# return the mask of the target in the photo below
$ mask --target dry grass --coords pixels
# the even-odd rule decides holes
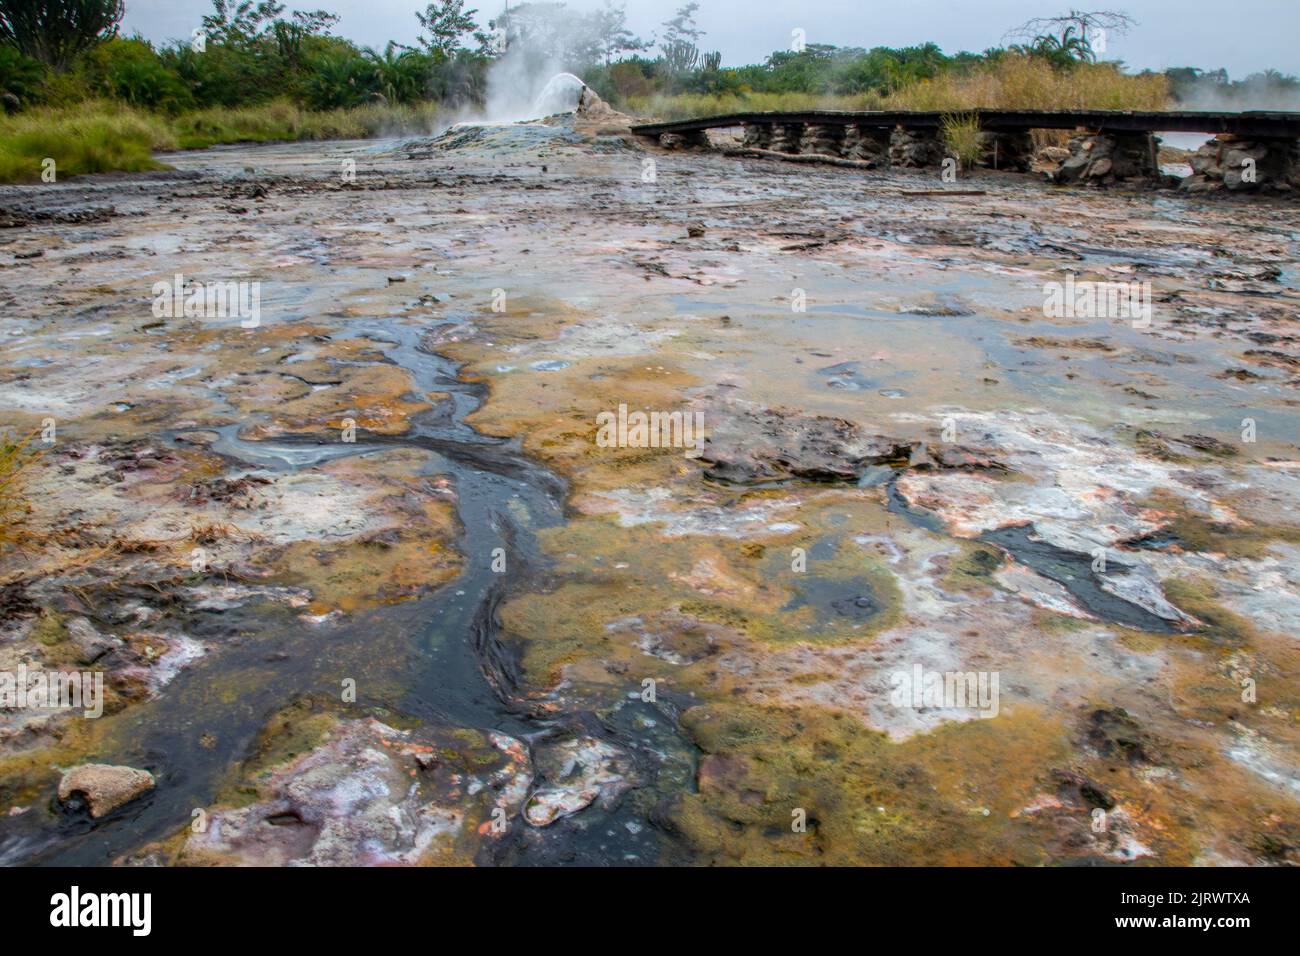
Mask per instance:
[[[882,99],[883,108],[896,109],[953,111],[976,109],[1036,109],[1053,110],[1076,109],[1155,110],[1167,108],[1169,101],[1168,83],[1164,75],[1130,75],[1107,63],[1079,64],[1069,71],[1054,70],[1041,59],[1008,55],[998,62],[964,75],[944,74],[932,80],[923,80]]]
[[[768,110],[827,109],[852,110],[894,109],[960,113],[976,109],[1075,109],[1160,110],[1169,107],[1169,84],[1162,74],[1129,75],[1109,63],[1081,63],[1069,70],[1055,70],[1042,59],[1009,55],[994,63],[986,64],[966,73],[945,73],[931,80],[922,80],[887,95],[821,96],[810,94],[754,94],[715,96],[687,94],[672,97],[632,98],[625,107],[631,112],[668,120],[721,113]]]
[[[9,545],[18,540],[20,527],[30,510],[30,506],[26,504],[25,481],[31,467],[40,454],[30,446],[40,432],[33,432],[20,439],[11,435],[0,436],[0,544]]]
[[[944,142],[951,154],[956,157],[962,168],[971,168],[981,159],[983,151],[980,135],[981,131],[978,115],[972,112],[944,113],[941,122],[941,134]]]
[[[679,94],[672,96],[630,97],[621,108],[626,112],[639,117],[655,117],[666,121],[708,115],[755,111],[789,111],[814,109],[859,110],[876,108],[871,97],[857,96],[835,96],[795,93],[749,93],[740,95]]]

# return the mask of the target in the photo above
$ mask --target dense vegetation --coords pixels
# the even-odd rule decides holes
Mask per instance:
[[[431,127],[438,116],[450,117],[481,106],[487,97],[489,69],[501,58],[515,58],[529,75],[545,64],[564,64],[617,106],[642,115],[675,116],[728,109],[815,106],[959,109],[977,106],[1160,108],[1171,98],[1222,97],[1227,104],[1258,94],[1261,84],[1283,96],[1295,96],[1300,81],[1273,72],[1232,84],[1224,74],[1186,69],[1131,75],[1117,62],[1101,62],[1093,41],[1098,25],[1120,33],[1132,23],[1124,15],[1079,13],[1036,20],[1009,35],[1015,42],[978,53],[946,54],[932,43],[902,48],[864,48],[795,43],[754,66],[722,67],[720,54],[705,51],[693,0],[675,12],[655,38],[638,38],[628,29],[624,9],[611,0],[589,14],[555,2],[524,3],[483,24],[463,0],[439,0],[415,15],[408,43],[391,42],[382,50],[364,48],[332,33],[338,18],[327,11],[289,11],[274,0],[217,0],[193,36],[162,45],[119,35],[122,0],[0,0],[0,98],[8,115],[0,121],[0,179],[37,178],[40,157],[54,157],[62,173],[151,168],[151,150],[233,141],[364,135],[401,126]]]

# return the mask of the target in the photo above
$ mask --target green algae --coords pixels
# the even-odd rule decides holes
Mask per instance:
[[[1032,864],[1042,861],[1028,826],[1012,814],[1031,799],[1053,764],[1065,758],[1068,742],[1062,728],[1034,712],[944,726],[931,733],[897,743],[863,725],[850,714],[817,707],[782,708],[713,701],[685,712],[681,724],[702,751],[698,792],[680,796],[672,808],[670,819],[707,864],[769,864],[799,863],[898,865],[989,862]],[[799,816],[805,821],[805,833],[794,829]]]
[[[542,545],[556,559],[561,581],[549,591],[520,594],[505,605],[501,618],[509,633],[524,637],[524,664],[530,682],[545,685],[555,680],[562,665],[584,659],[606,661],[625,656],[607,625],[627,617],[645,617],[671,610],[776,647],[802,641],[824,644],[846,644],[866,641],[901,620],[902,594],[895,577],[880,557],[851,543],[843,532],[836,536],[833,554],[811,560],[806,572],[794,571],[786,542],[757,548],[754,541],[698,536],[665,539],[654,526],[621,527],[607,517],[587,517],[541,534]],[[870,603],[860,613],[852,603],[857,596]],[[644,659],[645,676],[655,676],[655,665]]]
[[[977,543],[963,540],[959,542],[961,553],[949,562],[947,570],[939,579],[939,585],[947,591],[964,592],[981,592],[995,589],[999,586],[993,576],[1005,561],[1002,552]]]
[[[1203,577],[1165,580],[1162,585],[1169,600],[1192,616],[1203,622],[1205,626],[1199,630],[1197,635],[1217,646],[1237,647],[1254,645],[1257,639],[1256,629],[1249,619],[1225,608],[1216,599],[1216,590],[1212,582]]]

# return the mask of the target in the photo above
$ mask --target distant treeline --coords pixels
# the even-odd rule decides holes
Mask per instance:
[[[453,109],[483,103],[490,65],[504,57],[521,58],[525,70],[549,66],[578,73],[603,96],[617,104],[685,94],[734,98],[758,93],[885,97],[918,84],[995,69],[1005,57],[1028,58],[1065,73],[1097,62],[1104,47],[1097,32],[1106,27],[1120,34],[1133,23],[1121,14],[1077,13],[1035,20],[1010,33],[1018,41],[976,53],[946,54],[933,43],[901,48],[857,48],[805,43],[793,36],[791,49],[773,52],[762,64],[723,68],[718,52],[707,52],[695,18],[699,3],[687,2],[649,39],[629,31],[624,8],[611,0],[594,12],[575,11],[560,3],[526,3],[485,22],[461,0],[443,0],[416,14],[408,43],[391,42],[382,50],[364,48],[331,33],[339,18],[323,10],[290,12],[273,0],[217,0],[193,35],[159,46],[117,33],[124,10],[121,0],[0,0],[0,96],[8,113],[34,105],[65,106],[89,99],[109,99],[171,115],[209,107],[246,107],[283,99],[310,110],[433,102]],[[1170,92],[1177,103],[1200,108],[1295,108],[1300,80],[1271,70],[1234,83],[1223,71],[1205,72],[1189,67],[1166,71]]]

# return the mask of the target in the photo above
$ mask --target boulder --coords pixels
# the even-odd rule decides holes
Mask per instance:
[[[66,771],[61,778],[57,791],[60,802],[70,805],[79,802],[87,808],[93,818],[100,818],[155,788],[154,776],[147,771],[130,767],[101,764],[83,764]]]
[[[102,635],[85,617],[73,617],[67,621],[66,628],[69,638],[78,650],[78,662],[84,665],[93,664],[117,645],[116,639]]]
[[[806,414],[785,408],[765,408],[735,403],[719,407],[710,413],[711,432],[704,442],[699,460],[706,466],[705,475],[711,479],[742,485],[759,484],[796,478],[815,481],[856,482],[873,466],[907,464],[917,444],[913,442],[868,433],[855,423],[839,418]]]

